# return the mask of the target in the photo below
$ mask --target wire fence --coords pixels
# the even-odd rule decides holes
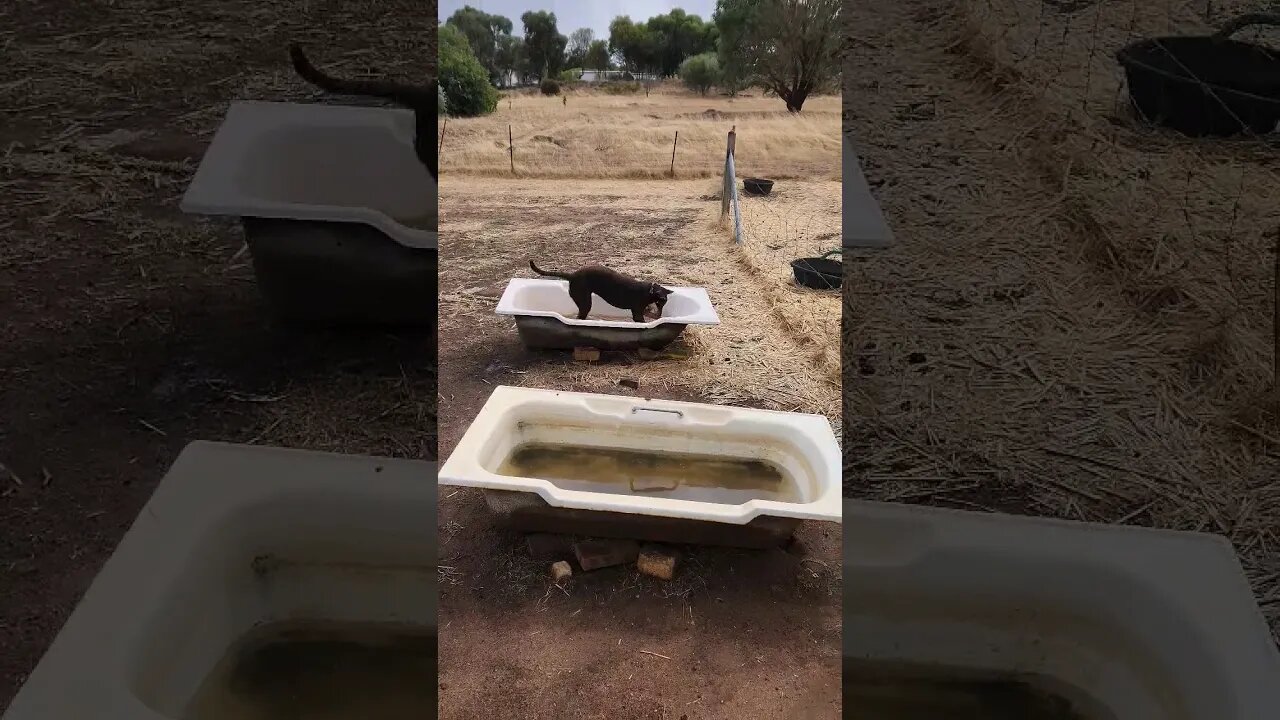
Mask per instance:
[[[841,370],[839,359],[840,293],[842,274],[836,261],[815,258],[830,250],[839,251],[841,193],[839,182],[743,178],[738,175],[737,158],[738,137],[735,125],[727,134],[726,151],[718,195],[721,202],[719,221],[734,240],[737,260],[760,281],[759,288],[771,307],[773,316],[803,346],[809,348],[811,361],[838,383]]]
[[[792,282],[798,282],[791,264],[796,261],[810,288],[836,291],[840,286],[840,272],[823,271],[817,259],[840,249],[840,212],[841,196],[838,183],[741,177],[736,166],[737,126],[729,131],[722,178],[720,223],[727,228],[731,224],[734,241],[766,272]]]

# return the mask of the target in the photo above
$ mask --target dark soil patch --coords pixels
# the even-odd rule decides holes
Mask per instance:
[[[235,0],[179,5],[150,0],[89,4],[37,0],[0,7],[0,61],[18,82],[0,90],[0,191],[6,197],[0,265],[0,460],[23,480],[0,488],[0,704],[6,707],[179,451],[192,439],[220,440],[413,457],[434,456],[436,390],[433,339],[380,332],[341,333],[284,329],[268,320],[246,259],[230,262],[242,242],[235,226],[199,221],[177,212],[176,203],[230,100],[308,97],[312,92],[289,74],[284,48],[291,38],[325,45],[324,59],[405,74],[435,67],[435,5],[396,0],[379,4],[289,1],[269,4]]]

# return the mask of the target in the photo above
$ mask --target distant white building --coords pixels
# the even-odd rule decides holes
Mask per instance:
[[[630,73],[624,70],[584,70],[580,78],[581,81],[590,83],[612,81],[621,81],[626,80],[629,74],[632,80],[640,81],[656,81],[658,78],[656,74],[650,73]]]

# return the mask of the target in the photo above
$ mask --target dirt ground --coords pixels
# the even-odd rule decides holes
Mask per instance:
[[[845,122],[898,240],[893,248],[847,262],[844,348],[845,494],[849,496],[1219,533],[1233,540],[1272,631],[1280,633],[1280,449],[1271,376],[1272,251],[1277,228],[1275,153],[1257,142],[1192,141],[1139,127],[1123,101],[1113,52],[1129,38],[1168,32],[1202,33],[1202,4],[975,2],[952,0],[873,0],[850,5]]]
[[[207,439],[421,458],[434,456],[436,388],[433,338],[408,334],[312,332],[277,327],[266,316],[235,226],[183,216],[176,203],[231,99],[311,99],[312,92],[290,74],[284,47],[295,38],[312,48],[318,62],[355,72],[380,68],[403,78],[435,66],[434,2],[213,2],[179,5],[151,0],[87,3],[24,0],[0,6],[0,197],[4,197],[0,226],[0,439],[0,541],[0,708],[7,705],[180,449],[190,440]]]
[[[830,347],[786,320],[775,276],[756,271],[752,254],[735,246],[718,220],[720,203],[706,194],[716,186],[706,180],[499,179],[444,174],[441,185],[441,452],[446,458],[494,387],[503,384],[732,404],[826,414],[837,427],[838,367]],[[494,527],[479,491],[443,488],[440,504],[441,579],[441,718],[562,716],[567,704],[575,717],[607,718],[838,717],[840,704],[840,527],[811,523],[800,526],[801,548],[769,552],[688,549],[674,582],[648,581],[628,567],[578,575],[565,593],[549,584],[544,565],[532,560],[519,537]],[[677,358],[643,361],[629,353],[607,353],[599,364],[574,363],[568,354],[523,350],[511,320],[492,313],[508,278],[530,276],[529,258],[545,268],[571,268],[598,261],[635,275],[707,288],[723,322],[715,328],[690,327],[672,349]],[[794,182],[794,194],[831,192],[830,182]],[[831,341],[837,324],[838,301],[831,297]],[[618,384],[627,378],[640,381],[638,392]]]

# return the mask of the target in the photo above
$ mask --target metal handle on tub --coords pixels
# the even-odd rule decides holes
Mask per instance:
[[[673,414],[682,419],[684,416],[682,411],[673,409],[649,408],[640,407],[632,407],[632,414],[637,414],[641,412],[666,413]]]

